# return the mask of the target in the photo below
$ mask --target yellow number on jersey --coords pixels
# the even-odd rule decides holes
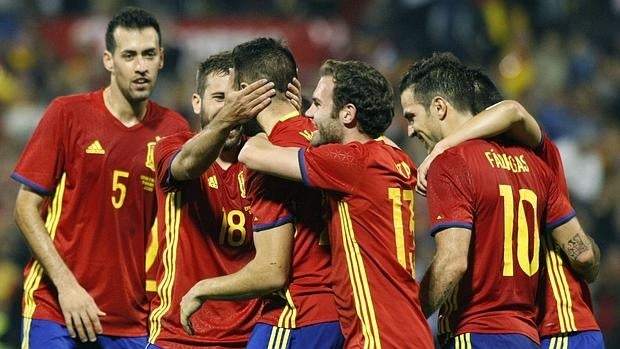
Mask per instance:
[[[245,242],[247,232],[245,228],[246,218],[243,212],[239,210],[232,210],[227,213],[223,208],[223,217],[218,241],[220,245],[227,244],[233,247],[237,247],[243,245]],[[239,232],[236,235],[235,232]]]
[[[415,274],[412,255],[408,258],[405,243],[405,234],[413,234],[414,225],[413,218],[413,203],[414,195],[413,190],[402,190],[399,188],[388,188],[388,197],[392,202],[393,222],[396,246],[396,255],[399,262],[406,270],[407,266],[407,259],[409,260],[412,270]],[[409,225],[406,231],[403,221],[403,214],[402,210],[404,201],[410,202],[408,207],[410,219],[408,223]]]
[[[126,185],[119,180],[124,177],[125,179],[129,177],[129,173],[125,171],[114,170],[113,175],[112,191],[114,192],[118,191],[118,198],[113,194],[111,197],[113,207],[117,209],[123,206],[124,201],[126,196]]]
[[[539,223],[537,219],[537,195],[531,189],[519,189],[518,193],[517,228],[517,259],[519,266],[527,276],[533,276],[539,269],[539,256],[540,250],[539,227]],[[503,197],[504,205],[504,245],[503,276],[514,276],[513,244],[514,216],[515,215],[513,189],[510,185],[499,185],[500,196]],[[529,258],[529,228],[524,206],[524,202],[529,203],[533,210],[534,219],[532,219],[533,223],[533,253],[531,261]]]

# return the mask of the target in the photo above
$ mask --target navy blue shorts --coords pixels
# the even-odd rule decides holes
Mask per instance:
[[[539,345],[526,336],[521,334],[491,334],[469,333],[464,333],[450,339],[448,343],[441,348],[446,349],[496,349],[500,348],[539,349]]]
[[[574,332],[560,336],[548,337],[543,338],[541,342],[541,348],[546,349],[579,349],[583,348],[594,349],[605,349],[603,337],[601,331],[585,331],[581,332]]]
[[[38,349],[40,348],[53,349],[143,349],[146,347],[148,340],[147,336],[137,337],[121,337],[101,335],[97,335],[97,341],[83,343],[78,339],[71,338],[66,326],[48,320],[30,319],[23,319],[22,342],[22,349]]]
[[[260,323],[255,326],[248,342],[247,349],[310,349],[314,348],[327,349],[333,349],[342,348],[344,344],[344,339],[338,321],[321,323],[294,329],[287,329]]]

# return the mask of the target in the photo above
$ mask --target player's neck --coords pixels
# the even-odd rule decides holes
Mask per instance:
[[[130,103],[121,92],[121,91],[112,84],[104,89],[103,96],[104,104],[111,114],[127,127],[130,127],[140,122],[145,117],[148,101],[146,100],[134,103]]]
[[[464,124],[474,116],[470,113],[466,113],[454,112],[450,115],[450,119],[443,123],[442,127],[442,131],[444,138],[462,129]]]
[[[258,114],[256,118],[262,129],[269,135],[270,135],[273,128],[280,118],[286,115],[297,111],[293,106],[288,100],[283,100],[276,98],[274,98],[268,107],[267,107]]]
[[[374,139],[365,134],[360,132],[356,129],[355,130],[351,129],[352,130],[345,130],[342,140],[342,144],[348,144],[346,143],[356,142],[365,143]]]

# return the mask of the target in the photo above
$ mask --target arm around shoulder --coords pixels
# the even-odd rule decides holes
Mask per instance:
[[[170,164],[170,170],[173,176],[176,180],[181,181],[197,178],[209,168],[218,157],[233,125],[228,124],[218,119],[215,119],[205,127],[197,134],[186,142]]]
[[[514,100],[504,100],[492,106],[481,112],[471,120],[479,119],[479,126],[481,131],[486,133],[485,137],[491,137],[505,132],[509,137],[530,148],[534,148],[539,145],[542,138],[542,132],[536,120],[526,109],[522,104]]]
[[[241,150],[238,156],[239,161],[243,163],[249,168],[253,170],[291,180],[301,181],[302,177],[298,155],[300,148],[290,147],[282,147],[272,144],[263,132],[249,139]]]
[[[457,132],[453,132],[437,143],[433,149],[418,168],[418,181],[416,190],[425,196],[427,183],[426,175],[431,164],[437,156],[441,154],[446,150],[469,140],[493,137],[501,134],[505,134],[512,139],[529,148],[535,148],[540,144],[542,137],[542,132],[536,120],[519,102],[512,100],[504,100],[484,110],[468,120]]]

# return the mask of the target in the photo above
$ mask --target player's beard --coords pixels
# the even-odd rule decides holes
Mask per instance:
[[[118,87],[125,98],[131,104],[144,102],[149,99],[152,93],[154,86],[156,82],[156,77],[133,77],[129,82],[126,88],[121,87],[120,81],[116,81]],[[138,79],[144,79],[145,81],[141,87],[136,87]]]
[[[322,144],[333,143],[341,143],[343,138],[343,127],[339,121],[338,113],[332,111],[329,119],[322,122],[316,123],[318,131],[314,132],[313,137],[311,143],[314,147]]]
[[[436,144],[437,143],[431,140],[426,137],[418,136],[418,138],[424,145],[428,154],[430,154]]]
[[[241,125],[237,127],[230,131],[229,135],[224,144],[223,149],[225,151],[230,150],[240,145],[243,134],[243,126]]]
[[[222,148],[224,151],[232,149],[240,145],[242,137],[244,134],[244,125],[239,125],[231,130],[228,135]],[[199,118],[201,129],[207,127],[211,120],[208,118],[206,112],[202,111]]]
[[[423,133],[417,132],[416,136],[424,145],[427,151],[427,153],[431,153],[435,146],[443,137],[440,136],[440,134],[432,130],[429,132]]]
[[[141,103],[149,99],[151,94],[152,89],[148,88],[140,90],[134,89],[132,87],[124,89],[119,86],[119,90],[127,102],[133,105],[137,103]]]

